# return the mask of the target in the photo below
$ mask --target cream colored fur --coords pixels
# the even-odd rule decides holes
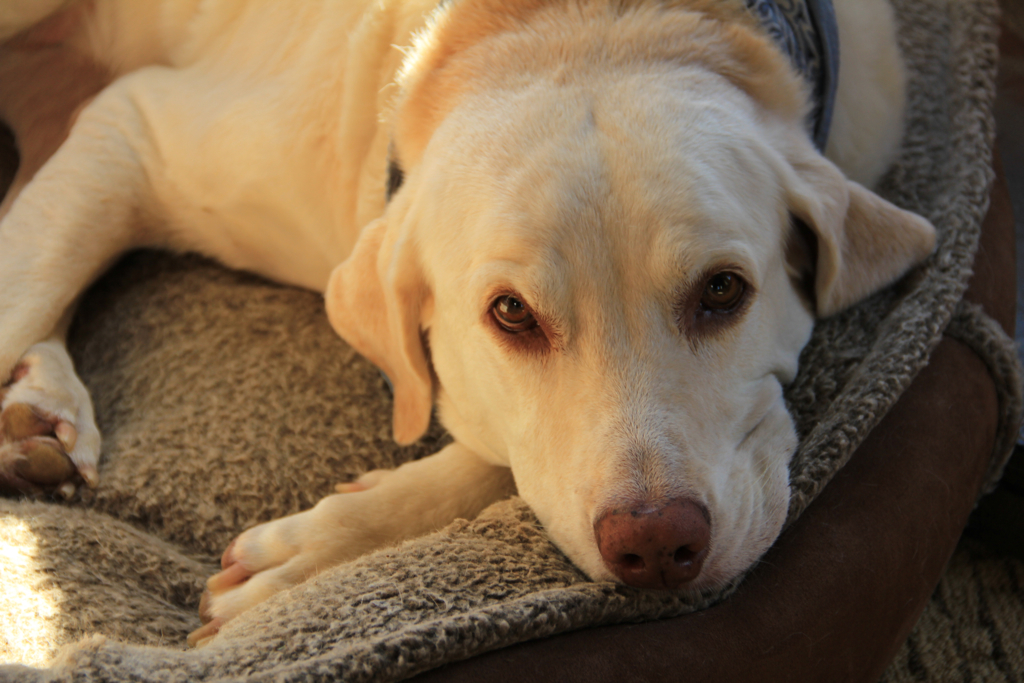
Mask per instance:
[[[0,229],[0,380],[30,354],[4,406],[24,399],[74,428],[80,450],[69,452],[82,473],[94,473],[100,450],[89,401],[59,343],[61,320],[81,291],[119,254],[138,245],[193,250],[282,282],[323,291],[330,321],[344,338],[387,372],[395,385],[394,434],[403,443],[422,435],[434,406],[457,441],[433,457],[366,477],[306,512],[245,531],[226,553],[226,570],[212,579],[201,641],[242,610],[330,565],[473,514],[517,487],[561,548],[594,579],[613,579],[595,544],[594,523],[601,513],[628,500],[655,504],[685,494],[708,508],[712,522],[711,552],[692,590],[719,585],[748,568],[778,536],[788,503],[787,466],[797,438],[781,396],[817,315],[830,315],[895,280],[934,248],[932,226],[850,181],[811,145],[804,128],[805,88],[773,46],[734,11],[699,13],[685,2],[579,3],[454,0],[435,12],[433,0],[273,3],[224,0],[156,1],[96,0],[47,19],[34,37],[28,22],[43,18],[29,3],[8,3],[0,15],[0,31],[21,16],[28,32],[15,38],[3,59],[69,24],[54,48],[88,55],[115,74],[110,84],[82,109],[67,139],[11,203]],[[830,154],[854,179],[873,184],[896,150],[902,125],[902,75],[889,8],[880,0],[835,0],[844,38],[839,106]],[[750,289],[743,309],[715,328],[695,328],[686,295],[722,269],[741,275]],[[520,296],[543,322],[541,337],[530,347],[496,327],[489,312],[496,296]],[[791,213],[808,225],[818,246],[811,293],[793,280]],[[389,145],[405,182],[389,204],[384,196]],[[32,133],[31,115],[0,102],[0,111],[19,135]]]

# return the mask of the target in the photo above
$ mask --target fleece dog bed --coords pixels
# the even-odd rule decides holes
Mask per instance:
[[[32,681],[84,679],[187,680],[288,679],[399,680],[442,664],[526,640],[590,626],[680,616],[727,598],[732,588],[696,599],[588,581],[549,541],[528,508],[516,499],[494,505],[474,521],[458,521],[439,532],[338,566],[238,617],[205,649],[186,651],[183,637],[199,625],[196,608],[206,577],[216,570],[216,556],[236,534],[248,526],[309,507],[340,483],[374,467],[388,467],[434,452],[447,440],[437,424],[417,445],[400,449],[390,439],[390,400],[381,375],[331,332],[317,294],[288,289],[193,258],[146,252],[132,254],[91,289],[72,328],[71,351],[93,396],[105,441],[99,489],[82,491],[69,503],[0,499],[0,661],[32,665],[0,667],[0,676]],[[985,360],[1000,390],[1000,431],[988,481],[995,482],[1010,450],[1020,409],[1020,380],[1011,343],[993,322],[962,300],[987,203],[993,130],[991,113],[995,64],[995,0],[895,0],[911,76],[909,126],[903,154],[882,187],[883,196],[932,220],[940,234],[938,253],[895,287],[817,325],[787,398],[802,440],[791,466],[793,497],[788,520],[796,519],[913,379],[944,332],[963,340]]]

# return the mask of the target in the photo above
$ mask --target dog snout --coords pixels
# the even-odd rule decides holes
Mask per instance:
[[[597,543],[604,562],[615,575],[626,584],[634,587],[660,589],[673,589],[681,587],[697,578],[707,555],[711,536],[710,516],[704,506],[689,498],[675,498],[662,507],[654,509],[640,505],[609,510],[598,519],[594,527]]]

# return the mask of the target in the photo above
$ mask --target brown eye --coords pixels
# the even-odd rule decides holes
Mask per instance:
[[[507,331],[513,333],[523,332],[536,326],[537,322],[532,314],[520,300],[510,294],[497,298],[492,307],[493,312],[498,324]]]
[[[707,282],[701,298],[701,307],[707,311],[728,312],[737,306],[741,301],[746,288],[742,279],[736,274],[729,272],[720,272],[711,277]]]

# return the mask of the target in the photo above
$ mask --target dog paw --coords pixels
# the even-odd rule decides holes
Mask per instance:
[[[8,381],[0,390],[0,491],[33,495],[60,494],[69,498],[82,481],[94,487],[98,479],[97,466],[100,448],[100,434],[95,424],[92,406],[88,392],[75,373],[66,349],[58,342],[43,342],[32,347],[21,358]]]
[[[309,535],[307,527],[311,510],[253,527],[236,538],[223,553],[221,560],[222,571],[209,578],[199,609],[204,626],[189,635],[188,644],[198,647],[219,631],[222,625],[244,611],[277,593],[300,583],[324,568],[319,559],[322,550],[303,541]]]
[[[293,587],[327,568],[370,551],[382,544],[382,538],[373,531],[373,505],[367,497],[374,495],[367,490],[373,487],[391,471],[374,469],[351,484],[340,485],[347,493],[328,496],[312,509],[253,527],[233,540],[221,557],[222,571],[209,578],[199,608],[202,626],[188,636],[188,644],[199,647],[207,643],[227,621],[283,590]]]

